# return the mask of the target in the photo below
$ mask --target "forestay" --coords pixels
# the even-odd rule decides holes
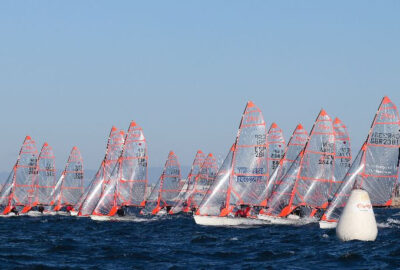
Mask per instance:
[[[22,211],[28,211],[34,199],[34,185],[37,175],[37,163],[38,153],[35,142],[30,136],[26,136],[18,156],[17,161],[6,183],[3,187],[0,196],[0,205],[4,207],[3,214],[7,214],[11,211],[13,207],[25,207]]]
[[[156,214],[163,208],[168,206],[172,206],[176,204],[179,194],[182,188],[182,182],[179,180],[181,179],[180,166],[176,155],[171,151],[169,154],[162,173],[159,180],[156,185],[153,189],[147,200],[146,205],[142,212],[142,213],[147,214]]]
[[[36,180],[35,188],[35,192],[36,196],[33,205],[40,205],[49,206],[53,200],[52,195],[54,192],[56,181],[55,158],[52,147],[47,144],[49,143],[44,143],[40,152],[38,160],[38,176]]]
[[[60,178],[58,186],[56,186],[55,205],[54,210],[58,211],[64,206],[72,206],[76,205],[78,200],[83,194],[83,188],[84,190],[83,181],[84,177],[83,160],[79,150],[75,145],[72,149],[70,154],[65,168]]]
[[[110,180],[113,169],[114,169],[121,154],[124,142],[124,137],[125,135],[123,131],[118,131],[118,129],[113,126],[109,134],[104,158],[99,168],[85,193],[80,199],[75,207],[79,211],[78,214],[80,216],[87,216],[91,214],[96,206],[101,196],[104,191],[107,184]]]
[[[210,188],[210,193],[206,195],[201,204],[196,214],[201,215],[226,216],[233,212],[235,207],[239,205],[248,205],[257,206],[261,204],[261,195],[265,188],[268,177],[266,147],[267,147],[265,122],[261,111],[253,102],[249,101],[242,116],[235,142],[219,171],[213,184]]]
[[[391,201],[398,178],[400,154],[400,121],[397,108],[388,97],[384,97],[374,118],[366,140],[364,143],[335,196],[321,220],[334,222],[338,220],[352,190],[354,188],[362,189],[367,191],[370,197],[373,206],[387,206],[391,205]]]

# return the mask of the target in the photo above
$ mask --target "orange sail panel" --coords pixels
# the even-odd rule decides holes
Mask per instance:
[[[156,185],[153,189],[147,200],[145,208],[143,210],[143,214],[157,214],[162,208],[175,205],[178,199],[179,194],[182,188],[181,176],[180,169],[180,165],[178,161],[177,157],[172,150],[169,154],[162,173],[159,180]]]
[[[111,176],[119,158],[122,152],[124,140],[125,135],[123,131],[119,131],[114,125],[111,129],[107,142],[106,151],[104,158],[99,168],[91,182],[86,192],[80,199],[75,207],[79,211],[78,214],[80,216],[87,216],[91,215],[105,189],[106,185],[110,182]]]
[[[398,111],[396,106],[388,97],[384,97],[374,118],[366,140],[345,177],[342,184],[336,193],[330,205],[323,215],[322,220],[329,221],[337,221],[340,216],[342,211],[353,188],[360,188],[366,190],[370,197],[373,206],[387,206],[391,205],[391,201],[398,179],[400,155],[400,120]]]
[[[210,192],[204,198],[197,212],[200,215],[225,216],[233,212],[234,206],[243,205],[261,205],[262,200],[261,197],[268,179],[267,162],[267,156],[266,125],[261,111],[254,103],[249,101],[243,113],[235,142],[221,167],[213,184],[210,188]]]
[[[77,147],[73,147],[70,154],[65,168],[60,178],[58,187],[56,185],[56,190],[58,189],[55,200],[55,205],[54,210],[58,211],[64,206],[74,206],[82,195],[84,187],[83,186],[84,173],[83,166],[83,160],[80,153],[79,149]]]
[[[3,214],[8,214],[13,207],[23,208],[24,207],[30,207],[34,200],[34,191],[37,174],[37,165],[38,153],[35,142],[30,136],[26,136],[18,156],[16,164],[14,165],[13,170],[9,177],[7,182],[3,187],[0,196],[0,204],[3,208]]]
[[[35,190],[36,192],[35,201],[32,205],[44,205],[48,206],[51,205],[52,199],[52,195],[54,191],[56,183],[55,158],[52,147],[45,143],[44,143],[41,150],[38,160],[38,176],[36,180]]]

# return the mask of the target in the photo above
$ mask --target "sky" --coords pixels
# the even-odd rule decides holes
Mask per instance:
[[[20,146],[27,134],[37,142],[38,149],[46,141],[54,148],[57,168],[62,170],[72,146],[79,146],[87,169],[97,169],[104,155],[106,141],[112,124],[121,129],[127,129],[131,120],[135,120],[143,129],[148,143],[150,167],[162,167],[170,149],[174,150],[183,166],[191,165],[197,149],[213,153],[223,160],[234,140],[242,113],[247,101],[252,100],[262,111],[268,126],[274,121],[282,128],[288,140],[297,123],[302,123],[309,131],[321,107],[333,118],[338,116],[349,128],[353,151],[357,151],[366,137],[374,115],[383,96],[388,95],[395,104],[400,105],[400,1],[395,1],[108,1],[0,1],[0,171],[10,171],[16,160]]]

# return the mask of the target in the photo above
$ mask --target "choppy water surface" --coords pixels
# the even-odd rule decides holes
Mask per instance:
[[[344,269],[389,269],[400,268],[400,215],[396,215],[400,210],[376,210],[379,227],[379,236],[375,242],[341,242],[336,238],[334,230],[320,230],[317,223],[299,227],[267,226],[252,228],[218,228],[197,226],[191,217],[183,216],[142,219],[137,222],[96,222],[86,218],[56,216],[0,218],[0,268],[41,269],[133,269],[212,269],[216,268],[247,269],[261,268],[274,269]]]

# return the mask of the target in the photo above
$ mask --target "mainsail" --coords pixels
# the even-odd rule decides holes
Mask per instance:
[[[93,211],[92,215],[106,216],[113,216],[121,206],[144,206],[145,195],[148,182],[148,172],[147,168],[148,164],[147,145],[142,128],[132,121],[125,138],[122,152],[112,173],[111,174],[110,179],[95,208]]]
[[[189,197],[188,198],[186,208],[186,212],[198,208],[205,195],[209,193],[209,188],[212,184],[215,178],[218,171],[218,165],[216,159],[210,152],[202,165],[199,173],[195,179],[194,186]]]
[[[27,135],[20,150],[18,158],[9,177],[0,194],[0,206],[5,207],[2,214],[7,214],[11,211],[13,207],[24,207],[23,212],[29,211],[34,199],[34,186],[37,175],[37,163],[38,153],[35,142],[31,138],[31,137]]]
[[[288,170],[291,166],[301,151],[304,147],[308,139],[308,134],[301,124],[298,124],[291,137],[286,148],[286,152],[282,158],[279,162],[278,167],[271,174],[270,178],[266,187],[265,191],[262,196],[264,199],[263,206],[267,206],[269,198],[273,195],[276,197],[281,195],[277,193],[283,189],[278,187],[282,184],[282,179],[286,174]]]
[[[119,130],[113,126],[110,131],[108,139],[104,158],[99,168],[91,182],[88,189],[85,193],[79,200],[75,208],[79,211],[78,214],[80,216],[89,216],[93,211],[97,204],[100,199],[101,195],[104,191],[106,186],[109,182],[113,171],[122,152],[123,145],[124,141],[124,132]]]
[[[207,157],[202,164],[198,173],[194,179],[194,181],[191,186],[190,190],[187,191],[183,200],[181,200],[171,209],[170,213],[189,212],[197,209],[199,206],[202,200],[207,193],[218,171],[218,165],[216,159],[210,152]]]
[[[48,206],[51,204],[53,198],[51,196],[54,192],[56,181],[55,158],[52,147],[47,144],[49,143],[44,143],[40,152],[38,160],[38,175],[36,180],[35,189],[35,200],[33,206],[37,205],[41,205]]]
[[[55,189],[54,210],[59,211],[64,206],[74,206],[82,195],[84,190],[83,183],[84,176],[83,161],[80,151],[77,147],[73,147],[70,154],[65,168],[57,184]]]
[[[335,181],[334,173],[335,139],[332,120],[323,109],[321,111],[316,120],[310,133],[309,139],[305,147],[298,156],[283,178],[281,183],[277,188],[276,193],[271,197],[269,207],[267,214],[284,217],[288,215],[298,206],[307,206],[314,210],[309,215],[313,216],[317,208],[326,208],[332,190],[332,186]]]
[[[400,120],[397,108],[388,97],[384,97],[376,113],[367,137],[356,158],[353,162],[340,187],[322,218],[325,221],[335,222],[338,220],[350,194],[353,188],[365,189],[368,192],[373,206],[390,206],[392,197],[398,178],[400,155]]]
[[[175,214],[182,211],[185,204],[186,204],[187,200],[193,191],[194,187],[195,187],[196,179],[205,160],[205,158],[204,153],[200,150],[198,150],[196,154],[195,158],[193,162],[188,176],[186,182],[186,188],[181,184],[183,187],[178,197],[177,202],[173,207],[169,213],[171,214]]]
[[[267,170],[270,174],[275,171],[276,168],[278,168],[280,160],[281,160],[285,152],[285,142],[282,130],[279,127],[276,123],[272,123],[272,124],[267,134],[267,146],[268,152],[267,161],[268,168]]]
[[[143,214],[157,214],[162,208],[171,206],[175,205],[178,199],[179,194],[182,188],[181,176],[180,167],[177,157],[173,151],[170,151],[162,173],[158,182],[147,199],[145,208],[143,210]]]
[[[268,179],[266,147],[267,147],[265,122],[261,111],[253,102],[249,101],[246,106],[239,127],[235,142],[232,147],[219,171],[213,184],[210,188],[210,192],[205,196],[196,214],[198,215],[219,216],[226,216],[232,213],[237,205],[248,205],[257,206],[261,204],[262,198],[260,197],[265,188]]]
[[[335,180],[332,185],[331,199],[338,189],[342,183],[343,179],[350,167],[352,158],[351,154],[350,139],[347,128],[339,118],[335,118],[333,123],[335,138],[335,161],[334,168]]]

